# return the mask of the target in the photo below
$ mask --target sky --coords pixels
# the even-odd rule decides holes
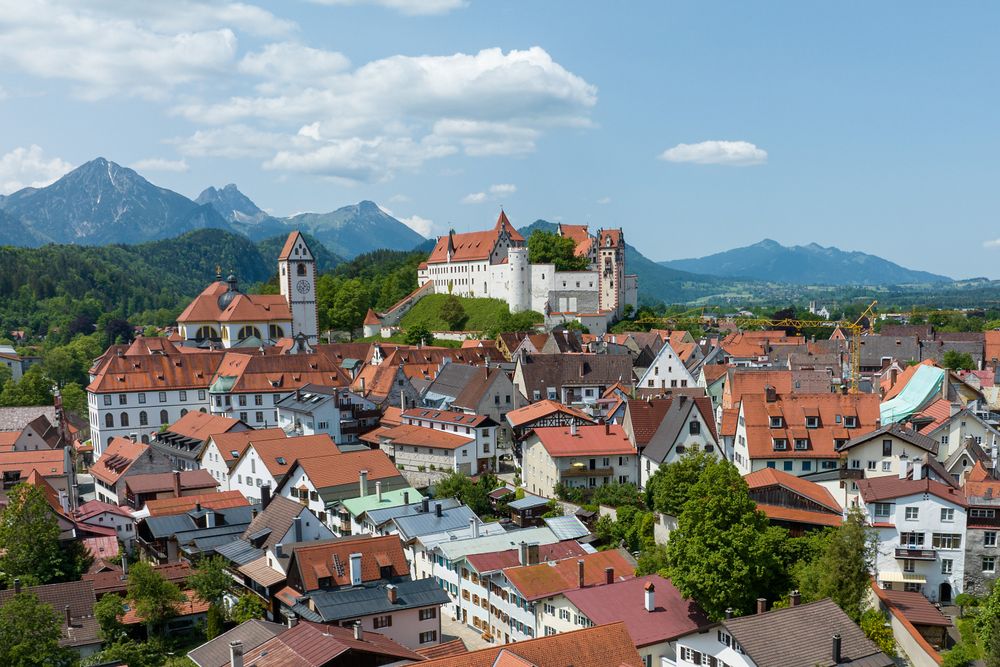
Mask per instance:
[[[137,3],[108,0],[0,0],[0,194],[48,182],[98,155],[135,169],[154,183],[194,198],[206,187],[232,183],[272,215],[331,210],[369,198],[425,236],[492,226],[502,205],[516,227],[541,219],[624,229],[626,240],[653,260],[701,256],[770,238],[787,245],[814,243],[873,253],[907,266],[956,277],[1000,277],[1000,226],[996,222],[1000,145],[998,3],[604,2],[441,0],[329,0],[246,3],[178,1]]]

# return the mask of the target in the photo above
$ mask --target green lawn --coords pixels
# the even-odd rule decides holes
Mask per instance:
[[[481,331],[491,328],[509,316],[508,304],[504,301],[497,299],[457,297],[466,314],[465,320],[459,325],[458,330],[471,331]],[[400,327],[405,330],[415,326],[423,326],[432,331],[443,331],[450,330],[449,325],[439,317],[441,308],[450,295],[443,294],[431,294],[420,299],[403,317],[400,322]],[[541,321],[541,315],[537,320]]]

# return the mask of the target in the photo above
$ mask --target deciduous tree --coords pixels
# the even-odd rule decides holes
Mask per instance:
[[[25,592],[16,595],[0,607],[0,665],[7,667],[58,667],[72,665],[76,658],[70,650],[58,646],[62,633],[62,617],[51,606],[40,602],[34,594]]]
[[[16,577],[25,585],[45,584],[67,578],[67,568],[59,542],[59,528],[56,518],[41,489],[27,484],[18,484],[8,493],[8,504],[0,513],[0,549],[4,550],[0,558],[0,569],[9,586]]]
[[[164,622],[176,615],[179,606],[185,599],[184,595],[177,586],[167,580],[148,563],[140,560],[130,568],[126,597],[132,604],[139,617],[147,624],[150,634],[159,633]]]
[[[719,463],[719,458],[694,446],[673,463],[661,465],[650,478],[646,485],[646,505],[659,512],[677,516],[690,496],[692,489],[706,468]]]

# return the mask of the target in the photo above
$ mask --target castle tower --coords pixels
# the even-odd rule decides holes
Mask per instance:
[[[616,229],[598,231],[598,249],[597,253],[600,291],[598,304],[601,311],[613,311],[616,317],[620,317],[624,306],[625,296],[625,282],[624,278],[625,260],[624,253],[625,247],[622,230]]]
[[[528,249],[524,247],[510,247],[508,251],[508,260],[510,271],[508,303],[510,312],[515,313],[531,309],[530,289],[531,281],[531,268],[528,261]]]
[[[305,240],[297,230],[290,233],[279,256],[279,280],[281,293],[288,303],[292,321],[291,337],[303,334],[311,344],[318,342],[318,323],[316,293],[316,275],[315,260]]]

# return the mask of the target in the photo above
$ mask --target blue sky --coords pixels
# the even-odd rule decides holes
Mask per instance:
[[[684,3],[480,2],[476,0],[335,0],[252,4],[177,2],[132,6],[112,1],[0,0],[0,192],[45,182],[98,155],[135,168],[152,181],[194,198],[205,186],[232,183],[274,215],[326,210],[370,198],[423,233],[471,230],[492,224],[502,203],[516,226],[541,218],[624,228],[627,239],[653,260],[698,256],[770,238],[786,244],[817,243],[878,254],[908,266],[958,277],[1000,276],[1000,226],[995,225],[999,154],[997,5],[989,3]]]

